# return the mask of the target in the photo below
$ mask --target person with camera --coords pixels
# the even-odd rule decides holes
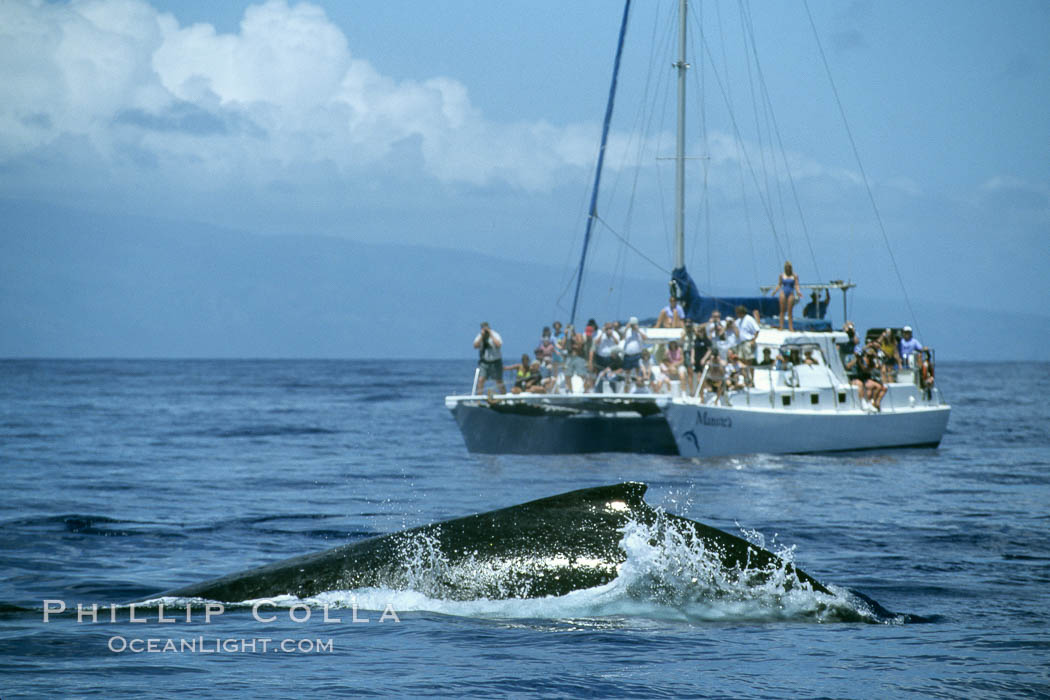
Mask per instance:
[[[881,411],[881,401],[887,392],[887,388],[885,384],[885,376],[887,371],[883,366],[878,354],[878,341],[874,340],[864,348],[860,356],[858,364],[860,370],[861,378],[868,393],[868,399],[873,409],[877,412]]]
[[[502,338],[495,330],[491,329],[487,322],[482,322],[480,326],[481,330],[474,340],[473,347],[479,350],[479,356],[478,367],[480,371],[477,392],[483,394],[483,388],[487,379],[491,379],[497,382],[501,394],[506,393],[503,377],[504,371],[501,352]]]
[[[600,332],[596,335],[590,352],[589,363],[589,370],[592,375],[596,375],[606,368],[613,368],[614,359],[612,354],[622,340],[617,332],[613,323],[607,321]]]
[[[648,340],[648,336],[640,329],[638,318],[632,316],[629,320],[627,329],[624,334],[623,339],[623,350],[624,354],[623,363],[623,368],[629,375],[637,370],[641,362],[644,345]]]

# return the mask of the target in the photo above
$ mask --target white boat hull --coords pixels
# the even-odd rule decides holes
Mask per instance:
[[[899,447],[938,446],[945,431],[950,413],[948,405],[917,406],[873,413],[857,409],[829,410],[784,409],[706,405],[690,399],[676,399],[663,409],[680,455],[688,457],[704,457],[756,453],[801,453],[873,449]]]

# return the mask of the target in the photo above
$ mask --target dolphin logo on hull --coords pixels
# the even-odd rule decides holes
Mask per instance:
[[[679,541],[701,546],[721,572],[749,585],[761,585],[776,575],[786,590],[799,585],[828,595],[832,592],[812,577],[772,553],[731,534],[682,517],[653,509],[643,500],[647,485],[630,482],[616,485],[584,489],[489,512],[464,517],[347,544],[329,550],[293,558],[163,593],[171,597],[196,597],[220,601],[235,602],[289,594],[304,598],[328,591],[380,587],[402,590],[411,589],[449,600],[524,598],[564,595],[572,591],[604,585],[614,579],[628,556],[621,545],[625,531],[632,523],[652,533],[672,530]]]

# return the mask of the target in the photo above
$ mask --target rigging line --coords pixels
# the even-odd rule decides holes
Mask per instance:
[[[780,150],[780,155],[784,165],[786,174],[801,226],[811,257],[817,279],[823,279],[819,267],[798,193],[794,177],[787,159],[787,154],[764,76],[759,57],[754,33],[753,24],[749,15],[746,29],[751,38],[750,43],[754,58],[761,93],[768,112],[772,127],[773,134]]]
[[[783,162],[786,173],[791,176],[785,156],[778,160],[775,142],[780,140],[774,112],[758,54],[754,30],[754,24],[750,4],[746,8],[746,16],[742,20],[742,29],[749,40],[744,42],[745,52],[750,45],[750,52],[753,59],[758,88],[758,98],[756,102],[756,120],[761,113],[762,135],[764,139],[763,148],[768,143],[768,156],[772,172],[773,187],[769,191],[770,202],[775,202],[782,226],[789,257],[794,258],[792,246],[793,237],[790,222],[786,213],[779,163]],[[762,150],[764,169],[767,153]],[[752,91],[752,99],[756,100]]]
[[[755,124],[755,135],[757,142],[759,163],[763,177],[763,186],[759,185],[756,177],[756,189],[761,200],[768,198],[770,208],[768,214],[772,223],[773,218],[772,207],[772,189],[769,183],[769,170],[766,164],[765,130],[761,120],[760,99],[756,96],[755,79],[749,54],[751,53],[748,48],[749,35],[747,29],[750,23],[750,5],[742,0],[738,1],[738,10],[740,15],[741,33],[744,55],[744,62],[747,70],[748,86]],[[785,226],[784,233],[787,256],[791,257],[790,235]],[[743,139],[741,138],[741,148],[743,148]]]
[[[671,275],[670,271],[666,269],[632,244],[627,239],[614,229],[605,221],[600,216],[596,216],[597,221],[607,230],[615,236],[628,248],[634,252],[640,257],[651,264],[666,275]]]
[[[808,0],[803,0],[808,19],[819,50],[820,55],[841,117],[871,205],[881,234],[903,294],[916,331],[919,332],[919,324],[890,244],[886,230],[865,171],[837,89],[814,21],[808,5]]]
[[[785,249],[787,258],[794,258],[791,230],[784,208],[779,168],[773,143],[772,111],[760,64],[758,62],[750,3],[741,0],[739,5],[742,39],[745,61],[748,71],[748,82],[755,119],[756,132],[758,139],[760,162],[765,185],[764,194],[771,212],[775,204],[780,216]],[[773,186],[770,185],[770,168],[767,164],[767,154],[773,173]],[[756,73],[758,78],[758,88],[756,96]]]
[[[744,161],[747,165],[756,189],[756,193],[766,215],[780,257],[784,259],[784,248],[780,241],[774,216],[769,202],[765,196],[749,154],[745,147],[740,129],[734,111],[730,108],[729,115],[738,146]],[[724,101],[726,97],[725,88],[716,69],[712,68],[712,73],[723,96]],[[710,47],[705,43],[704,48],[710,61]]]
[[[641,126],[651,119],[649,109],[654,57],[650,55],[648,71],[644,74],[646,78],[642,92],[642,98],[635,112],[622,149],[613,149],[621,153],[621,160],[618,168],[614,168],[610,175],[612,179],[603,190],[601,194],[603,202],[615,202],[618,198],[617,193],[624,178],[624,173],[638,169],[634,165],[641,161],[639,156],[632,161],[627,157],[634,152],[636,140],[638,152],[644,151],[646,133],[646,129]],[[646,45],[650,46],[651,55],[656,43],[656,28],[654,24],[652,37]]]
[[[758,261],[755,246],[754,233],[751,221],[746,192],[746,181],[742,164],[737,160],[737,166],[740,177],[742,211],[744,216],[751,256],[751,263],[755,287],[761,286],[758,271]],[[727,44],[724,31],[724,23],[721,10],[721,2],[716,0],[715,5],[719,39],[723,64],[726,68],[726,79],[727,107],[730,112],[734,111],[732,88],[733,83],[729,75],[729,62],[727,52]]]
[[[697,64],[691,74],[698,118],[698,128],[703,146],[703,155],[698,158],[702,161],[702,182],[699,201],[692,230],[695,232],[703,230],[706,244],[705,265],[708,275],[708,285],[711,285],[711,247],[710,204],[708,183],[710,157],[705,96],[706,74],[706,64],[702,53],[696,47],[697,36],[703,44],[704,32],[702,10],[698,13],[693,6],[689,6],[689,18],[695,30],[688,35],[691,55],[696,57]],[[690,267],[695,259],[698,236],[694,234],[691,238],[691,248],[688,259]]]
[[[668,134],[663,127],[668,121],[667,114],[673,82],[670,78],[672,73],[660,69],[658,83],[660,91],[660,99],[655,99],[652,115],[654,119],[659,115],[659,125],[656,142],[654,146],[654,158],[659,161],[664,148],[663,137]],[[666,253],[666,259],[674,260],[673,246],[674,248],[673,223],[668,220],[668,211],[674,209],[666,204],[665,195],[669,188],[665,186],[661,165],[657,163],[655,170],[660,213]],[[661,62],[674,56],[674,46],[676,37],[677,7],[672,10],[664,10],[665,25],[663,30],[664,42],[660,50]],[[673,64],[673,60],[666,60],[661,66]]]
[[[602,137],[590,207],[590,214],[587,221],[587,225],[578,273],[576,289],[570,314],[570,323],[574,323],[581,285],[592,224],[597,215],[597,200],[608,135],[615,99],[617,81],[627,27],[631,0],[626,0],[620,29],[612,79],[603,126]]]
[[[649,138],[656,113],[655,102],[650,96],[655,93],[659,93],[661,85],[670,85],[665,80],[666,71],[656,71],[658,48],[662,44],[666,48],[673,38],[673,21],[669,21],[663,31],[663,43],[657,41],[660,34],[660,16],[656,16],[653,23],[651,39],[649,43],[650,49],[649,62],[643,92],[642,107],[637,114],[635,133],[639,135],[634,158],[633,176],[631,180],[630,194],[627,200],[627,206],[624,216],[624,227],[628,232],[633,225],[633,218],[642,168],[643,155],[650,143]],[[621,246],[618,259],[626,262]],[[661,206],[660,211],[664,214],[666,223],[666,213]],[[614,182],[619,183],[619,174]],[[626,163],[626,150],[623,157]],[[658,76],[654,84],[654,75]],[[659,173],[657,168],[657,177],[659,180]]]
[[[650,51],[649,65],[643,91],[643,99],[635,119],[636,126],[631,133],[638,134],[638,139],[634,159],[634,167],[630,169],[633,173],[630,183],[630,191],[624,216],[625,228],[629,230],[633,225],[633,218],[641,173],[642,154],[646,151],[648,135],[651,129],[654,111],[650,97],[651,91],[658,89],[653,86],[655,55],[654,51],[657,44],[656,38],[659,24],[658,20],[653,23],[652,37],[649,43]],[[624,149],[624,159],[620,169],[626,171],[627,149]],[[614,182],[619,186],[620,176],[619,171]],[[621,257],[623,252],[621,247],[620,251]]]
[[[621,172],[633,172],[625,219],[629,224],[633,217],[640,181],[647,152],[660,153],[663,131],[655,126],[657,120],[662,125],[666,120],[666,95],[670,85],[666,78],[667,71],[656,68],[663,63],[663,57],[669,54],[674,35],[674,17],[666,18],[661,10],[654,15],[650,40],[648,63],[642,95],[630,133],[622,152],[621,168],[613,179],[614,189],[620,186]],[[662,184],[660,168],[654,167],[658,204],[657,209],[665,224],[660,230],[668,230],[667,212],[662,200],[666,188]],[[616,200],[606,187],[602,197],[607,201]],[[662,94],[665,99],[657,99]],[[633,153],[633,162],[629,157]]]
[[[556,309],[568,314],[570,310],[561,303],[570,291],[576,278],[576,269],[572,261],[574,257],[574,251],[578,250],[578,243],[581,235],[579,223],[583,220],[587,205],[587,193],[585,189],[581,195],[581,200],[578,205],[577,212],[570,230],[573,232],[570,244],[566,249],[565,257],[562,266],[562,271],[568,270],[568,274],[564,278],[564,286],[560,294],[555,298],[554,305]]]

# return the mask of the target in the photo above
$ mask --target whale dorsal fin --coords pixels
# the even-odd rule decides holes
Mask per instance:
[[[643,500],[648,487],[646,483],[638,482],[624,482],[622,483],[581,489],[531,501],[497,511],[492,511],[492,515],[511,509],[535,513],[544,510],[555,510],[597,508],[604,509],[611,504],[622,503],[627,507],[618,506],[614,509],[635,513],[647,512],[652,509]]]

